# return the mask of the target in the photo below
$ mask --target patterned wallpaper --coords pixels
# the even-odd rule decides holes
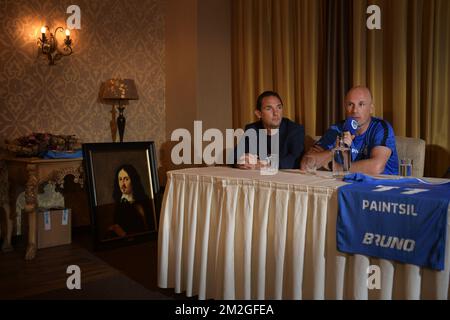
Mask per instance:
[[[165,140],[165,103],[164,98],[165,82],[164,59],[164,17],[162,0],[0,0],[0,139],[13,138],[33,132],[49,132],[57,134],[75,134],[84,142],[112,142],[110,126],[111,114],[111,106],[100,103],[98,97],[102,81],[115,77],[135,79],[139,100],[131,101],[125,110],[126,123],[125,141],[154,140],[159,149]],[[48,25],[52,31],[58,26],[65,26],[66,19],[70,16],[66,12],[67,6],[77,4],[81,10],[81,30],[73,30],[71,36],[73,40],[73,54],[58,61],[55,66],[49,66],[45,56],[38,56],[37,42],[41,25]]]

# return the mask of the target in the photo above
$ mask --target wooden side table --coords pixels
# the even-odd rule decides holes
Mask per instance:
[[[15,212],[15,209],[18,192],[20,186],[25,186],[25,198],[26,204],[25,209],[25,213],[29,214],[28,243],[26,251],[25,259],[28,260],[34,259],[37,249],[37,237],[36,223],[38,203],[37,193],[39,185],[46,182],[56,184],[63,188],[65,175],[74,175],[74,182],[80,184],[83,188],[83,168],[82,164],[83,158],[65,159],[53,159],[29,158],[17,158],[8,158],[4,159],[7,165],[10,187],[10,200],[11,212]],[[6,233],[11,235],[11,232]]]

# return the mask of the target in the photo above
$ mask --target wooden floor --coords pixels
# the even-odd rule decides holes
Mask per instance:
[[[39,250],[36,258],[31,261],[24,261],[24,250],[17,249],[13,252],[0,255],[0,299],[14,299],[37,295],[50,291],[66,288],[66,282],[68,275],[66,272],[68,266],[73,265],[78,265],[82,272],[82,282],[86,283],[118,275],[119,272],[89,253],[84,249],[75,245],[68,245],[57,247]]]
[[[84,246],[83,240],[75,239],[72,244],[39,250],[35,259],[30,261],[24,260],[25,246],[16,247],[14,251],[9,253],[0,253],[0,299],[123,299],[180,299],[184,296],[177,297],[172,292],[159,289],[156,285],[156,243],[146,243],[119,249],[100,252],[93,252]],[[69,265],[78,265],[81,270],[81,282],[82,290],[68,290],[66,286],[67,279],[70,275],[66,273]]]

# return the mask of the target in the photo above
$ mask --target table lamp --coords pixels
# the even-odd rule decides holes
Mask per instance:
[[[135,84],[134,80],[130,79],[111,79],[106,81],[104,89],[102,94],[102,98],[106,100],[117,100],[118,105],[119,116],[117,118],[117,125],[119,132],[120,142],[123,142],[123,138],[125,129],[126,120],[123,113],[125,108],[123,104],[127,104],[128,100],[138,100],[137,90]]]

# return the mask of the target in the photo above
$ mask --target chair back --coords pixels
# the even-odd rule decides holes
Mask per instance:
[[[396,136],[396,145],[399,161],[402,159],[413,159],[413,164],[412,175],[415,177],[423,177],[424,172],[425,154],[425,150],[426,144],[424,140],[418,138],[404,137],[400,136]]]

